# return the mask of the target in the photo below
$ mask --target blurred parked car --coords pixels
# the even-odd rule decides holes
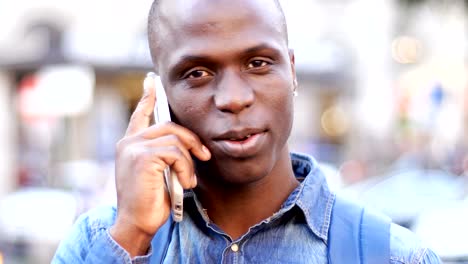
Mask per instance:
[[[421,214],[415,221],[413,227],[414,232],[435,251],[436,251],[445,263],[463,263],[468,264],[468,196],[464,201],[446,205],[443,207],[434,209]]]
[[[373,178],[348,187],[343,190],[343,194],[358,200],[365,204],[381,211],[393,219],[393,221],[407,227],[411,227],[415,219],[422,213],[427,210],[444,206],[453,203],[462,199],[464,190],[463,185],[457,177],[446,172],[438,170],[432,170],[415,169],[411,170],[404,170],[392,172],[385,176],[377,178]]]
[[[3,256],[5,263],[33,263],[38,264],[45,263],[49,263],[60,241],[70,229],[76,217],[78,206],[77,199],[69,192],[46,188],[29,188],[12,193],[0,200],[0,252],[3,252]]]

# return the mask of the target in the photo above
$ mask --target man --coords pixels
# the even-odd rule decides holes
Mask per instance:
[[[149,19],[149,40],[155,69],[162,79],[174,119],[173,123],[149,125],[155,99],[154,84],[146,81],[144,94],[131,118],[125,137],[117,144],[116,179],[118,202],[117,209],[97,209],[81,217],[69,238],[62,242],[52,263],[154,263],[155,252],[167,263],[329,263],[328,236],[335,196],[329,190],[313,159],[304,155],[290,154],[287,143],[293,120],[293,96],[297,87],[293,51],[288,49],[287,32],[283,12],[276,0],[159,0],[153,4]],[[438,263],[438,258],[430,251],[421,247],[408,231],[393,224],[390,230],[390,263]],[[176,172],[183,187],[187,190],[184,200],[184,220],[179,223],[168,222],[170,214],[170,201],[164,184],[163,171],[168,165]],[[166,222],[170,227],[167,237],[155,239]]]

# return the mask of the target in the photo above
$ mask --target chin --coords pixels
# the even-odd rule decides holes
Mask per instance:
[[[237,162],[231,166],[226,166],[224,170],[220,175],[222,179],[225,183],[240,185],[250,184],[261,180],[267,176],[271,171],[273,166],[274,166],[273,162],[264,163],[248,161],[244,160],[244,161]]]
[[[261,180],[267,176],[272,170],[276,162],[275,155],[268,154],[259,156],[242,159],[228,158],[218,159],[214,157],[209,162],[197,162],[197,170],[201,169],[208,178],[209,176],[208,182],[226,185],[244,185],[253,183]]]

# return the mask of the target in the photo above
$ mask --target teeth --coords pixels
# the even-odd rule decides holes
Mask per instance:
[[[231,141],[241,141],[245,139],[249,138],[253,135],[250,134],[248,135],[242,139],[232,138],[228,139]]]

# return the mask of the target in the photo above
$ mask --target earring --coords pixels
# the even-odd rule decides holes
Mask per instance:
[[[298,84],[297,79],[294,79],[293,84],[294,85],[293,96],[297,97],[298,96],[298,92],[297,90]]]

